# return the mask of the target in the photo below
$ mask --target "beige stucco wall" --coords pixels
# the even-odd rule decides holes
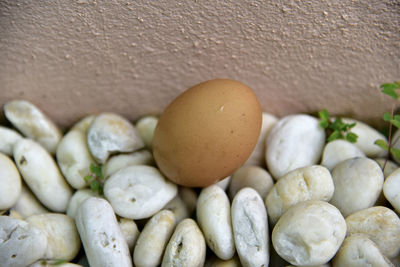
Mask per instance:
[[[377,120],[388,107],[389,99],[381,95],[378,88],[379,83],[400,79],[400,1],[381,0],[289,1],[216,1],[192,0],[182,1],[86,0],[30,1],[4,0],[0,2],[0,105],[13,98],[25,98],[38,105],[62,126],[68,126],[84,114],[103,111],[114,111],[133,119],[144,113],[160,112],[179,92],[201,81],[219,77],[236,79],[249,85],[258,96],[265,111],[281,115],[296,112],[313,112],[325,107],[334,113],[355,115],[359,118]]]

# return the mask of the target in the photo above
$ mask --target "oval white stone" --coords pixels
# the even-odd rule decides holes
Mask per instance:
[[[164,254],[162,263],[161,267],[174,266],[197,267],[201,267],[204,265],[206,253],[206,246],[205,241],[203,235],[201,231],[194,220],[187,218],[189,219],[185,219],[178,224],[170,240],[169,241]]]
[[[114,212],[111,206],[106,200],[99,198],[91,197],[82,204],[78,210],[76,218],[76,225],[82,241],[90,266],[103,267],[115,266],[122,267],[132,267],[132,261],[127,243],[120,229]]]
[[[323,151],[322,159],[321,164],[331,170],[340,162],[347,159],[358,157],[365,157],[365,155],[356,145],[345,140],[335,140],[326,144]]]
[[[197,220],[202,231],[203,231],[207,245],[219,258],[226,260],[232,258],[235,252],[235,248],[233,234],[231,218],[230,203],[225,191],[216,185],[212,185],[201,190],[197,203]]]
[[[150,217],[163,208],[177,193],[177,186],[169,181],[154,167],[141,165],[134,166],[130,166],[120,170],[109,177],[106,181],[104,187],[104,191],[105,197],[109,200],[115,211],[119,216],[132,219],[141,219]]]
[[[22,184],[20,175],[13,161],[9,157],[4,154],[0,152],[0,210],[6,210],[12,207],[16,203],[21,192],[21,186]]]
[[[19,133],[14,130],[10,129],[6,127],[0,126],[0,152],[1,152],[7,155],[12,156],[13,152],[13,148],[15,144],[18,140],[22,138],[22,137]]]
[[[274,178],[278,179],[290,171],[298,168],[316,164],[319,162],[323,148],[325,144],[325,132],[319,125],[319,121],[315,118],[311,116],[302,114],[297,114],[284,117],[277,122],[271,130],[267,138],[266,161],[268,169]]]
[[[341,162],[332,170],[332,178],[334,183],[335,189],[333,196],[330,202],[340,210],[345,217],[354,212],[373,206],[380,194],[382,190],[384,178],[381,168],[374,160],[367,158],[353,158]]]
[[[46,150],[52,154],[54,154],[56,150],[58,144],[61,139],[62,134],[58,127],[41,111],[37,107],[31,103],[27,101],[23,100],[12,100],[14,101],[7,102],[4,107],[4,113],[8,120],[21,132],[27,137],[36,141],[42,145]]]
[[[253,266],[268,266],[269,262],[269,239],[268,222],[266,210],[263,201],[257,191],[251,188],[243,188],[238,192],[233,200],[231,210],[234,239],[237,252],[241,263],[244,267]]]
[[[332,205],[326,202],[317,200],[302,201],[288,209],[281,217],[272,231],[272,243],[277,253],[284,259],[294,265],[304,266],[308,265],[312,266],[327,263],[335,254],[341,245],[346,235],[346,224],[345,220],[338,209]]]
[[[21,139],[16,144],[14,148],[14,159],[21,174],[24,180],[35,195],[48,209],[57,212],[65,212],[70,198],[72,195],[72,190],[69,186],[60,172],[52,156],[40,145],[34,141],[27,139]]]

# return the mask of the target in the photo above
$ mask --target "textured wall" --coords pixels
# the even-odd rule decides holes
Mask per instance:
[[[181,91],[201,81],[218,77],[231,78],[244,82],[256,92],[265,111],[281,115],[296,112],[314,112],[325,107],[334,113],[354,115],[362,119],[368,118],[375,122],[388,107],[389,99],[381,95],[378,88],[379,83],[400,79],[400,1],[382,0],[243,1],[208,1],[200,0],[172,1],[116,0],[112,1],[74,0],[63,1],[1,0],[0,5],[0,105],[13,98],[25,98],[38,105],[62,126],[69,125],[88,112],[113,111],[135,119],[141,114],[159,112]]]

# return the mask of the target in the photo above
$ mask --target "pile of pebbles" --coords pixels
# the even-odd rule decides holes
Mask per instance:
[[[30,102],[17,100],[6,103],[4,113],[11,126],[0,126],[0,255],[0,266],[89,266],[291,266],[399,266],[400,236],[400,170],[396,161],[389,161],[382,172],[386,152],[373,143],[378,139],[386,139],[377,130],[362,122],[348,119],[344,122],[357,122],[352,131],[359,136],[356,144],[341,140],[326,143],[326,136],[316,117],[303,114],[290,115],[280,119],[264,112],[262,130],[258,144],[247,162],[232,175],[206,188],[188,188],[176,185],[166,179],[157,168],[153,159],[151,143],[158,117],[145,116],[133,124],[118,114],[104,113],[85,117],[70,128],[65,134],[40,110]],[[89,174],[91,164],[101,164],[104,178],[104,195],[92,191],[84,177]]]

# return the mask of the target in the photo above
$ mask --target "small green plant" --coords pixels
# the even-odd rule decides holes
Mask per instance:
[[[333,120],[330,116],[329,112],[325,109],[324,109],[320,111],[319,110],[318,115],[320,119],[320,126],[325,129],[328,137],[327,140],[328,142],[339,139],[343,139],[348,141],[352,143],[356,143],[358,138],[357,134],[351,132],[351,129],[357,124],[355,123],[344,123],[340,117],[336,118]]]
[[[55,266],[62,265],[67,263],[69,262],[63,259],[57,259],[59,260],[56,260],[51,264]]]
[[[90,166],[90,173],[84,177],[84,180],[89,184],[92,191],[95,192],[99,193],[101,195],[103,194],[103,190],[104,178],[102,173],[102,169],[101,165],[96,165],[92,163]]]
[[[383,116],[383,120],[389,123],[388,137],[388,141],[381,139],[376,140],[374,143],[383,149],[389,152],[386,157],[384,164],[382,168],[384,170],[387,162],[389,158],[390,154],[395,158],[400,159],[400,149],[393,148],[398,141],[399,137],[392,141],[393,127],[394,126],[400,130],[400,115],[395,115],[394,112],[395,108],[398,103],[400,86],[400,82],[396,81],[392,83],[385,83],[380,86],[381,92],[393,98],[394,100],[392,105],[391,112],[385,112]]]

